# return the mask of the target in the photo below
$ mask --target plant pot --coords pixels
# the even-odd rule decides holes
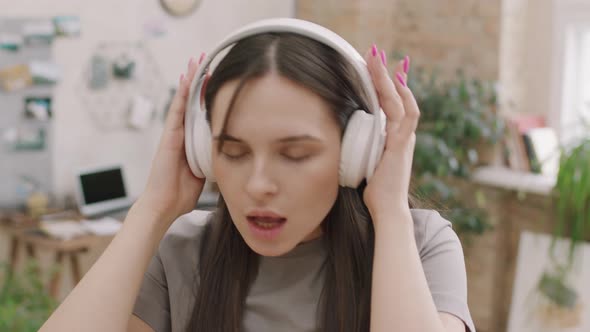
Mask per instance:
[[[549,266],[544,271],[540,277],[535,290],[529,313],[531,321],[535,326],[535,331],[544,332],[555,332],[573,328],[580,327],[582,323],[582,316],[585,303],[582,302],[581,292],[583,288],[582,269],[578,266],[574,265],[570,268],[564,268],[562,265],[550,260]]]

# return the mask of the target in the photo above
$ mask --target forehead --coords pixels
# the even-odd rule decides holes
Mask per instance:
[[[318,95],[307,88],[279,75],[269,74],[260,78],[252,79],[244,84],[236,100],[227,123],[227,133],[236,135],[245,134],[250,135],[252,130],[263,131],[272,134],[283,134],[304,130],[308,133],[320,133],[327,130],[339,130],[338,124],[327,103]],[[215,136],[220,133],[229,105],[239,82],[231,81],[224,84],[216,95],[212,112],[212,130]]]

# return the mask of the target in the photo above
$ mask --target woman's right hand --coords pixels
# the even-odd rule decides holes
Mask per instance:
[[[171,104],[168,112],[159,145],[152,163],[150,173],[145,190],[141,195],[138,202],[142,207],[147,209],[171,223],[178,217],[193,210],[204,186],[205,179],[195,177],[190,168],[186,159],[184,139],[185,140],[184,121],[190,86],[198,67],[204,59],[203,53],[197,63],[193,57],[189,62],[187,74],[181,75],[179,86]]]

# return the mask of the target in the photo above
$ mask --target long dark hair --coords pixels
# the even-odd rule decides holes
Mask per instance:
[[[343,133],[347,120],[356,109],[367,109],[366,97],[359,85],[360,78],[343,56],[331,48],[314,40],[292,33],[266,33],[244,39],[235,44],[213,72],[205,90],[205,103],[208,111],[212,109],[215,95],[224,83],[234,80],[240,80],[232,99],[222,129],[224,134],[232,107],[241,89],[248,81],[274,72],[308,88],[326,101]],[[356,189],[340,187],[335,203],[321,225],[327,257],[324,267],[325,280],[321,296],[317,322],[322,331],[368,331],[370,320],[371,282],[374,240],[374,230],[371,218],[362,198],[362,193],[365,186],[364,182]],[[217,209],[208,222],[203,235],[199,256],[199,262],[195,276],[195,302],[187,331],[235,332],[243,329],[242,321],[245,300],[258,271],[259,257],[245,242],[234,225],[222,196],[220,196]],[[211,116],[208,112],[207,117],[210,122]],[[222,141],[217,148],[221,148]]]

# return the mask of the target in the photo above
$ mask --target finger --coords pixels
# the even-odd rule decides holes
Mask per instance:
[[[388,120],[388,126],[396,127],[402,119],[404,115],[403,102],[397,91],[393,82],[387,73],[387,70],[379,53],[374,44],[367,59],[367,64],[379,99],[379,103],[385,114]]]
[[[191,57],[188,64],[187,73],[181,75],[178,88],[169,109],[166,122],[166,127],[170,130],[176,130],[182,128],[184,124],[184,118],[186,110],[186,105],[191,84],[200,63],[203,61],[204,53],[202,53],[198,61]]]
[[[189,62],[188,68],[186,76],[187,84],[185,84],[185,88],[182,91],[183,96],[184,98],[188,98],[189,92],[196,73],[205,56],[205,53],[201,53],[201,54],[198,60],[195,60],[193,57]]]
[[[394,80],[396,89],[402,100],[405,112],[404,117],[400,123],[399,132],[397,133],[403,137],[407,137],[414,133],[417,127],[420,115],[420,111],[415,98],[411,90],[407,86],[407,76],[405,73],[405,69],[409,69],[406,64],[409,63],[409,58],[405,58],[396,65],[395,70],[395,78]]]
[[[186,99],[182,95],[182,91],[186,82],[185,74],[181,74],[179,81],[179,85],[173,98],[170,106],[168,112],[166,119],[165,126],[168,130],[174,130],[182,127],[184,123],[184,115],[185,111]]]

